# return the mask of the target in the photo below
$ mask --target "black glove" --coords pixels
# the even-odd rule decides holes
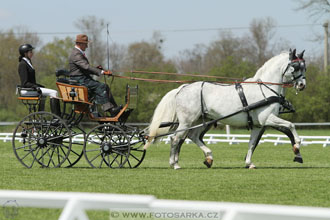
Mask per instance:
[[[41,87],[37,87],[35,88],[38,93],[41,94],[42,94],[42,92],[40,88]]]
[[[95,67],[101,70],[103,70],[103,67],[101,65],[97,65],[99,66]]]

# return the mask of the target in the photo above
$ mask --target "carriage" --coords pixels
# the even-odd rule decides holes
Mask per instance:
[[[89,165],[93,167],[100,167],[120,168],[124,167],[133,168],[138,167],[143,161],[148,146],[162,136],[173,134],[171,138],[170,165],[175,169],[181,168],[178,164],[180,149],[184,141],[188,137],[202,150],[205,156],[204,163],[209,169],[212,165],[213,161],[212,151],[203,143],[203,137],[212,125],[220,121],[230,125],[247,126],[251,131],[248,151],[245,160],[246,168],[256,168],[250,159],[266,127],[272,127],[287,135],[290,139],[295,156],[293,161],[303,163],[302,157],[299,150],[301,141],[293,123],[282,119],[278,117],[280,113],[294,112],[292,105],[285,97],[286,88],[294,87],[296,92],[304,90],[306,86],[304,51],[296,55],[296,49],[287,52],[283,52],[267,61],[256,73],[253,77],[240,82],[229,83],[215,82],[197,82],[183,85],[168,92],[161,100],[154,112],[151,123],[148,128],[141,131],[136,127],[126,125],[126,121],[133,109],[129,107],[132,96],[137,95],[137,88],[127,86],[125,104],[122,110],[114,117],[104,117],[94,114],[95,106],[93,98],[89,97],[87,88],[67,79],[68,73],[64,71],[58,71],[56,84],[61,95],[62,109],[51,113],[36,110],[41,98],[36,91],[29,97],[19,97],[28,108],[30,112],[17,126],[13,135],[13,146],[16,156],[23,165],[30,168],[37,163],[43,167],[73,167],[80,159],[84,155]],[[100,124],[86,133],[79,124],[86,113],[92,121],[96,121]],[[81,138],[83,143],[79,142],[76,138]],[[205,118],[211,119],[206,123]],[[144,134],[147,129],[149,134]]]
[[[29,109],[29,114],[20,121],[14,131],[12,141],[13,150],[17,158],[25,167],[30,168],[36,166],[56,168],[59,167],[72,167],[77,164],[83,156],[91,167],[96,168],[108,167],[111,168],[136,168],[142,163],[146,152],[143,148],[145,142],[145,138],[142,130],[137,127],[128,125],[126,122],[129,116],[134,109],[134,105],[133,100],[137,101],[138,87],[134,87],[126,86],[125,104],[119,113],[115,116],[101,116],[97,111],[97,107],[92,98],[88,96],[88,88],[80,85],[75,81],[70,79],[67,71],[63,70],[56,70],[56,83],[60,96],[58,99],[60,104],[56,110],[51,112],[37,111],[42,99],[42,95],[33,89],[17,87],[18,98]],[[91,122],[95,122],[98,125],[86,130],[82,128],[81,122],[86,114]]]

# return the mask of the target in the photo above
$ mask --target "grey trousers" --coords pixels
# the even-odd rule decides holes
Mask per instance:
[[[109,108],[116,107],[117,105],[111,93],[108,85],[104,83],[95,80],[88,76],[72,76],[69,78],[76,80],[82,85],[87,87],[88,89],[88,96],[91,97],[95,97],[95,103],[97,104],[101,104],[105,107],[104,108],[103,110],[107,110]]]

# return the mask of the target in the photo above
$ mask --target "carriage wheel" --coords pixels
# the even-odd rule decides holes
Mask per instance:
[[[146,152],[147,151],[143,149],[143,147],[145,144],[145,140],[143,137],[132,135],[131,137],[130,146],[130,150],[128,160],[124,167],[131,168],[136,168],[141,164],[144,159]]]
[[[61,166],[61,167],[65,167],[67,168],[72,167],[80,160],[83,155],[84,139],[85,141],[86,134],[82,128],[78,127],[74,127],[71,131],[72,143],[70,153],[67,159]],[[66,140],[65,143],[68,143]]]
[[[54,168],[59,167],[66,161],[71,149],[71,131],[66,124],[61,118],[54,114],[46,112],[37,112],[27,115],[18,125],[13,134],[12,144],[14,152],[17,158],[22,164],[28,168],[30,168],[35,164],[39,164],[43,167],[52,167]]]
[[[97,168],[107,167],[114,168],[122,168],[128,160],[130,152],[130,144],[129,139],[125,132],[120,128],[111,124],[102,124],[92,129],[87,135],[84,146],[84,154],[88,162],[92,167]]]

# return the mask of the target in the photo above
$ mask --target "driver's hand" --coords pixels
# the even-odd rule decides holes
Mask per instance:
[[[103,73],[105,75],[112,75],[112,72],[109,70],[104,70]]]
[[[103,70],[103,67],[100,65],[99,64],[96,68]]]

